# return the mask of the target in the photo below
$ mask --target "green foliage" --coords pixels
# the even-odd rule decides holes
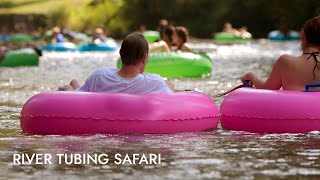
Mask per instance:
[[[69,13],[67,10],[66,5],[61,5],[61,6],[54,10],[48,14],[49,24],[53,26],[56,26],[63,27],[68,23],[68,19]]]
[[[250,32],[256,37],[266,37],[267,33],[274,29],[278,29],[280,21],[288,24],[291,29],[299,30],[304,22],[308,19],[320,13],[320,0],[214,0],[114,0],[48,0],[44,1],[36,0],[3,0],[0,3],[0,13],[17,12],[47,12],[50,27],[57,25],[74,30],[85,31],[89,30],[92,32],[96,26],[103,25],[108,31],[110,36],[121,37],[137,29],[138,25],[142,24],[146,25],[149,30],[156,30],[159,20],[163,18],[168,20],[173,24],[187,27],[191,35],[197,37],[211,37],[213,32],[220,32],[225,21],[233,24],[236,29],[242,26],[247,26]]]
[[[128,28],[125,21],[119,16],[122,6],[124,5],[122,0],[100,0],[98,1],[97,0],[90,2],[88,1],[86,5],[80,8],[73,10],[70,14],[68,25],[75,30],[84,31],[90,29],[91,33],[97,26],[104,26],[108,31],[118,35],[126,33]]]
[[[124,0],[125,2],[123,17],[130,19],[129,28],[133,30],[140,24],[145,24],[150,29],[156,29],[159,20],[163,18],[167,19],[175,25],[179,25],[186,26],[189,30],[191,35],[198,37],[211,37],[213,32],[217,32],[221,31],[222,27],[225,22],[230,22],[237,28],[246,25],[255,37],[265,37],[270,30],[278,29],[280,21],[284,19],[291,29],[299,30],[304,22],[308,19],[320,13],[320,1],[314,0],[305,1],[301,0],[178,0],[174,1],[170,0]]]

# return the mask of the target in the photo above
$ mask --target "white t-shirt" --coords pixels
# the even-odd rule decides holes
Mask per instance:
[[[163,78],[162,79],[159,75],[146,73],[140,74],[135,77],[131,78],[124,78],[120,77],[117,73],[119,71],[118,69],[100,68],[96,70],[89,77],[81,87],[75,91],[88,92],[101,92],[118,93],[141,94],[146,94],[150,93],[154,94],[159,93],[173,93],[169,88]]]

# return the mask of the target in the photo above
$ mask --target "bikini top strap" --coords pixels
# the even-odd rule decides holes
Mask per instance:
[[[318,61],[317,58],[318,55],[319,57],[320,53],[320,52],[314,51],[310,53],[302,53],[305,54],[309,54],[310,56],[309,55],[308,59],[312,57],[317,61]]]
[[[314,80],[313,78],[314,81],[315,79],[315,72],[314,72],[316,68],[316,67],[320,68],[320,66],[317,64],[320,63],[317,58],[317,56],[320,56],[320,52],[316,51],[314,51],[310,53],[304,53],[302,54],[307,54],[311,55],[307,58],[310,59],[312,57],[313,57],[316,63],[313,69]]]

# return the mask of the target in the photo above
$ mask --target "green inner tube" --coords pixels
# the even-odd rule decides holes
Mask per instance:
[[[221,33],[219,33],[214,36],[214,41],[218,43],[232,43],[243,42],[247,42],[252,40],[252,38],[249,38],[237,36],[231,33],[223,32]]]
[[[154,42],[160,39],[160,35],[158,31],[147,31],[142,34],[145,36],[145,37],[148,43],[153,42]]]
[[[29,35],[25,34],[16,34],[11,36],[11,41],[14,42],[29,42],[33,41],[33,37]]]
[[[24,48],[26,49],[14,50],[10,51],[6,53],[4,59],[1,61],[0,59],[0,66],[10,67],[23,66],[37,66],[39,63],[39,57],[34,50],[29,48]]]
[[[197,54],[184,52],[169,52],[171,53],[163,52],[157,53],[150,53],[146,68],[145,67],[145,72],[157,74],[162,75],[160,76],[169,78],[192,77],[208,77],[211,75],[212,67],[211,59],[205,53],[201,53]],[[117,67],[120,68],[122,67],[121,59],[119,58]]]

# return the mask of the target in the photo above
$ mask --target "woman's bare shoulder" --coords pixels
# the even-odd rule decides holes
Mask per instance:
[[[284,54],[280,56],[279,59],[286,60],[293,60],[299,57],[287,54]]]
[[[280,65],[290,64],[294,62],[299,59],[300,56],[295,56],[286,54],[282,54],[284,55],[281,55],[278,59],[276,63]]]

